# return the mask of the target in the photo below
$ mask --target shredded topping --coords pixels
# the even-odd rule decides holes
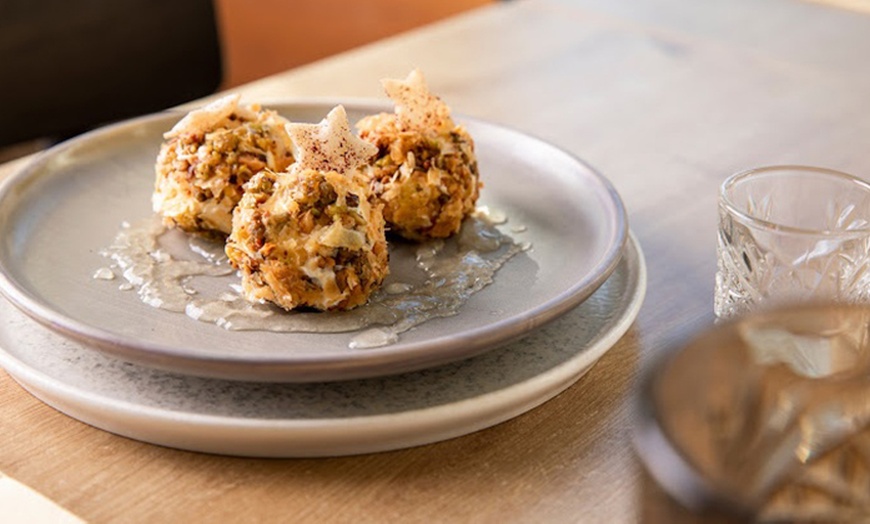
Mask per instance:
[[[340,105],[332,109],[325,119],[317,124],[292,123],[287,125],[286,129],[292,140],[296,149],[295,156],[296,160],[291,169],[299,171],[307,169],[311,169],[322,172],[333,171],[344,173],[354,170],[366,162],[377,153],[377,147],[356,137],[351,131],[344,106]]]
[[[183,118],[169,131],[164,134],[164,138],[169,139],[185,133],[204,133],[219,127],[222,122],[235,114],[242,118],[250,120],[255,120],[260,106],[243,106],[239,105],[241,94],[230,94],[212,102],[204,107],[190,112]]]

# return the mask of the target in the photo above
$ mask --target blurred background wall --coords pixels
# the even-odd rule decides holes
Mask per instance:
[[[224,65],[224,79],[222,87],[227,88],[313,61],[471,9],[494,2],[493,0],[215,0],[219,31],[223,45]]]
[[[13,102],[0,115],[0,163],[41,149],[104,124],[157,111],[184,103],[463,12],[498,0],[0,0],[0,98]]]

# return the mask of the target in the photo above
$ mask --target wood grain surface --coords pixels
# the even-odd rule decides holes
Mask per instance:
[[[640,467],[631,443],[636,383],[649,360],[712,322],[712,292],[715,267],[716,191],[725,176],[751,166],[785,163],[821,165],[867,177],[870,173],[870,69],[865,66],[870,43],[870,16],[792,0],[684,0],[529,0],[496,4],[239,88],[247,99],[323,96],[381,97],[379,78],[403,76],[415,65],[423,69],[432,89],[461,113],[496,121],[544,138],[578,155],[606,175],[624,198],[632,228],[645,252],[650,277],[646,301],[634,326],[588,375],[562,394],[533,411],[492,428],[449,441],[401,451],[338,459],[254,460],[182,452],[137,442],[99,431],[60,414],[31,397],[6,375],[0,373],[0,470],[47,495],[89,522],[672,522],[710,521],[687,514],[658,489]]]

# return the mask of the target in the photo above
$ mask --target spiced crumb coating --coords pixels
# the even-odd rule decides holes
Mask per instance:
[[[389,229],[407,239],[418,241],[435,238],[446,238],[458,232],[463,220],[474,211],[481,187],[473,140],[465,128],[454,123],[445,104],[429,92],[419,71],[413,71],[405,81],[384,81],[385,90],[396,103],[395,113],[382,113],[363,118],[356,125],[360,138],[376,146],[379,152],[362,170],[374,194],[384,204],[384,215]]]
[[[245,186],[245,193],[234,212],[232,232],[224,249],[230,261],[241,272],[243,293],[248,300],[271,302],[288,310],[304,307],[325,311],[350,309],[365,303],[373,292],[380,287],[389,270],[384,220],[380,204],[373,199],[356,166],[375,153],[374,148],[351,134],[344,107],[337,106],[321,124],[290,124],[288,129],[297,150],[297,161],[285,174],[266,170],[253,177]]]
[[[321,310],[346,310],[365,303],[373,291],[381,285],[388,272],[388,253],[384,233],[383,217],[379,210],[372,207],[364,186],[335,171],[324,172],[308,169],[299,172],[277,174],[271,171],[264,171],[254,177],[246,186],[246,191],[234,214],[234,227],[225,249],[232,264],[242,272],[243,292],[248,300],[272,302],[288,310],[305,307]]]
[[[242,197],[244,184],[263,168],[281,172],[293,163],[292,143],[284,127],[289,122],[273,111],[264,110],[258,105],[240,106],[238,95],[230,95],[187,115],[166,134],[156,162],[156,180],[152,202],[154,211],[163,215],[165,223],[189,232],[228,235],[232,228],[232,212]]]

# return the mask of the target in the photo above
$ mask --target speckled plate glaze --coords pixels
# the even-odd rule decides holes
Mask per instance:
[[[365,350],[348,348],[353,333],[324,334],[233,331],[145,305],[134,294],[93,278],[94,271],[109,264],[99,252],[111,244],[123,221],[133,222],[151,216],[150,197],[154,182],[153,165],[164,133],[182,116],[178,113],[163,113],[104,128],[55,147],[0,185],[0,293],[33,318],[58,332],[130,362],[176,372],[236,380],[304,382],[362,378],[413,371],[477,355],[527,333],[576,307],[601,285],[617,265],[628,229],[621,200],[607,180],[571,155],[541,140],[489,123],[458,117],[474,136],[484,188],[479,203],[510,218],[506,227],[521,227],[523,231],[512,234],[517,242],[532,244],[532,250],[518,254],[499,270],[494,283],[473,296],[457,315],[429,321],[403,334],[396,344]],[[318,122],[339,100],[266,104],[294,121]],[[383,104],[343,101],[352,122],[364,115],[390,108]],[[396,252],[390,265],[413,264],[413,256]]]
[[[0,364],[23,386],[46,403],[75,418],[114,433],[152,443],[195,451],[244,456],[279,457],[333,456],[384,451],[431,443],[467,434],[500,423],[544,403],[582,377],[630,327],[641,306],[647,285],[644,258],[633,238],[615,272],[588,300],[562,317],[525,338],[472,358],[412,373],[353,381],[299,384],[227,381],[170,373],[123,362],[63,337],[28,318],[5,300],[0,299]]]

